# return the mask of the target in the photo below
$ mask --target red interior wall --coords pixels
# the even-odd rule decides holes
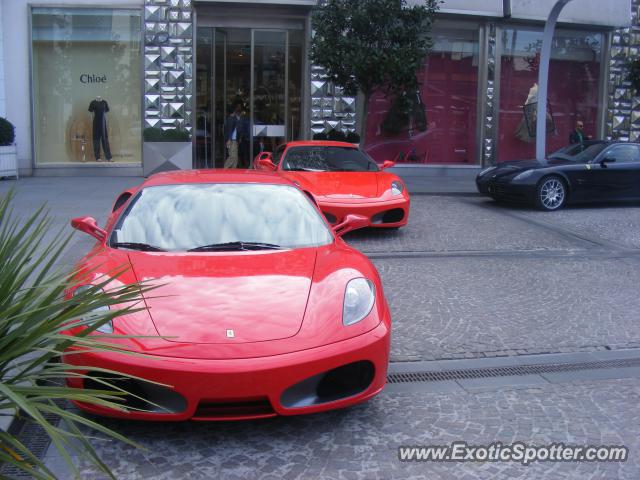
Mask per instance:
[[[473,57],[469,56],[458,59],[450,53],[434,53],[429,56],[424,68],[418,75],[421,97],[427,111],[427,129],[424,133],[416,129],[410,131],[406,130],[396,135],[385,134],[380,127],[391,105],[391,98],[386,97],[384,92],[376,92],[370,100],[366,129],[365,150],[378,162],[390,159],[404,163],[437,164],[477,164],[476,130],[477,116],[477,92],[478,66],[473,64]]]
[[[582,62],[563,60],[552,60],[550,64],[548,99],[557,131],[547,136],[547,152],[552,152],[567,145],[570,132],[574,129],[576,120],[580,119],[584,121],[586,135],[595,136],[598,110],[598,89],[600,69],[598,62]],[[535,158],[535,141],[529,143],[519,139],[514,135],[523,116],[522,106],[526,101],[529,90],[537,81],[538,69],[524,70],[515,70],[513,57],[503,57],[501,65],[500,101],[498,162]]]

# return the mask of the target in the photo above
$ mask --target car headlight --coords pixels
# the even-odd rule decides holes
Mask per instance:
[[[494,170],[498,167],[495,166],[491,166],[489,167],[484,169],[477,175],[480,177],[481,177]]]
[[[530,169],[531,170],[526,170],[520,173],[513,178],[514,181],[523,180],[529,177],[533,174],[534,170]]]
[[[373,307],[375,299],[375,287],[372,281],[364,278],[356,278],[349,281],[345,290],[343,312],[343,324],[346,326],[352,325],[364,319],[370,312]]]
[[[96,318],[104,314],[110,310],[108,306],[105,305],[98,307],[83,315],[82,320],[89,320],[92,318]],[[113,334],[113,324],[111,320],[104,323],[99,327],[95,331],[102,333],[109,334]],[[74,296],[95,287],[91,285],[83,285],[74,290]]]
[[[404,186],[402,182],[397,181],[393,181],[391,184],[391,191],[394,196],[402,194],[404,190]]]

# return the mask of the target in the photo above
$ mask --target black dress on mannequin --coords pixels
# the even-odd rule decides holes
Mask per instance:
[[[106,114],[109,110],[108,102],[100,97],[97,97],[90,103],[88,111],[93,113],[93,134],[92,132],[94,152],[96,161],[100,161],[100,147],[101,143],[107,161],[111,161],[112,157],[110,149],[107,131]]]

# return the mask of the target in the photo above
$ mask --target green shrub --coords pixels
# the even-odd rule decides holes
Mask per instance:
[[[320,141],[327,140],[327,134],[323,132],[319,133],[317,133],[313,135],[313,140],[316,140]]]
[[[9,121],[4,118],[0,117],[0,146],[8,146],[13,144],[15,139],[15,129],[13,125]]]
[[[191,137],[188,131],[180,129],[169,129],[165,130],[155,127],[149,127],[144,129],[143,136],[145,142],[187,142],[191,140]]]
[[[346,136],[346,142],[353,143],[360,143],[360,135],[355,132],[349,132]]]
[[[628,74],[628,79],[631,83],[635,91],[636,95],[640,93],[640,58],[636,58],[633,60],[628,62],[627,67],[629,71]]]
[[[345,142],[352,143],[360,143],[360,136],[354,132],[350,132],[346,135],[342,131],[336,130],[331,130],[328,134],[323,132],[314,134],[313,136],[313,140],[324,140]]]

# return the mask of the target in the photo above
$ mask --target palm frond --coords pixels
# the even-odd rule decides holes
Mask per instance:
[[[0,199],[0,408],[12,410],[30,422],[34,422],[42,428],[76,477],[80,475],[72,460],[72,452],[87,458],[101,471],[113,478],[108,466],[102,462],[91,444],[90,437],[84,431],[88,429],[134,446],[141,447],[118,433],[92,420],[63,408],[64,400],[126,411],[139,410],[127,405],[123,398],[131,396],[144,401],[151,407],[159,407],[112,382],[113,375],[145,381],[141,378],[128,376],[119,372],[90,366],[66,365],[55,361],[63,354],[72,355],[76,352],[109,352],[126,355],[145,355],[128,349],[118,335],[96,335],[96,329],[120,316],[135,314],[146,308],[142,296],[154,288],[144,284],[121,285],[116,279],[125,272],[125,266],[102,276],[95,272],[64,272],[57,265],[72,237],[61,230],[50,236],[52,223],[43,205],[25,220],[19,219],[10,207],[14,196],[12,191]],[[19,468],[36,478],[53,478],[53,473],[22,443],[8,432],[0,431],[0,462]],[[93,286],[71,298],[64,295],[78,280],[88,276]],[[85,379],[90,377],[96,388],[76,389],[65,385],[65,379]],[[50,418],[60,419],[64,424],[62,428]],[[109,307],[104,312],[91,313],[102,307]],[[65,333],[72,329],[74,336]]]

